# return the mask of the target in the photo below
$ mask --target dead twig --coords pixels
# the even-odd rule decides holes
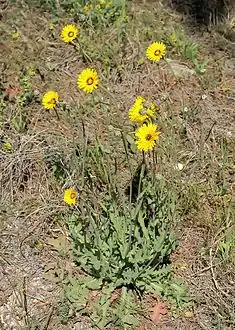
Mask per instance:
[[[23,298],[23,308],[25,312],[25,315],[24,316],[25,322],[27,326],[29,325],[29,321],[28,308],[27,302],[26,287],[26,276],[24,276],[23,279],[23,286],[22,290]]]
[[[54,308],[53,306],[52,306],[48,315],[44,326],[43,326],[42,330],[47,330],[51,320],[53,314]]]
[[[215,277],[214,269],[212,259],[212,248],[210,248],[210,253],[209,251],[210,259],[210,267],[212,278],[212,280],[214,284],[216,289],[221,292],[221,293],[227,297],[230,296],[222,289],[221,288],[218,283]]]

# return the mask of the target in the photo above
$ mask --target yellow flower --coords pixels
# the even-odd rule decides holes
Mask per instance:
[[[136,143],[138,150],[142,151],[146,151],[151,150],[153,149],[156,143],[156,142],[159,138],[160,132],[157,131],[157,126],[156,124],[148,123],[149,124],[144,124],[137,130],[135,134],[137,139]]]
[[[98,75],[97,71],[93,69],[87,68],[82,71],[78,77],[77,83],[78,87],[78,88],[83,90],[87,93],[91,93],[95,88],[97,88],[99,81]]]
[[[75,205],[76,203],[77,193],[75,189],[71,188],[67,189],[66,188],[64,195],[64,202],[69,205],[72,206],[70,205]]]
[[[146,102],[145,105],[147,107],[147,111],[151,112],[150,111],[153,113],[152,117],[154,114],[154,113],[160,110],[160,109],[159,105],[156,104],[152,102]]]
[[[78,30],[76,26],[71,24],[68,24],[70,25],[66,25],[62,30],[61,33],[61,37],[63,41],[67,43],[71,42],[76,38],[78,34]]]
[[[43,104],[44,108],[48,110],[51,109],[55,108],[57,103],[59,99],[59,96],[57,92],[53,91],[49,91],[47,92],[43,95],[42,102],[42,106]]]
[[[147,48],[146,53],[147,58],[152,61],[158,62],[161,58],[165,56],[166,51],[166,47],[164,43],[160,42],[156,42],[152,44]]]
[[[151,102],[152,103],[147,104],[147,101],[142,96],[138,96],[134,104],[129,111],[129,119],[138,123],[141,123],[147,120],[152,118],[157,110],[158,110],[158,106]]]

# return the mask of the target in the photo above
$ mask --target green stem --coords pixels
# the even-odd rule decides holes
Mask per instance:
[[[76,51],[79,53],[81,52],[83,56],[83,57],[88,63],[92,63],[92,59],[90,57],[84,50],[81,45],[81,43],[77,40],[75,41],[78,43],[71,42],[71,43]]]
[[[100,89],[101,89],[106,93],[114,100],[116,100],[116,99],[112,93],[107,90],[107,88],[100,84],[99,87],[100,85]]]
[[[58,120],[60,120],[60,118],[57,110],[55,106],[54,110],[56,114]]]
[[[125,153],[125,157],[127,162],[131,177],[130,184],[130,191],[129,202],[131,206],[132,196],[132,189],[133,179],[133,175],[130,163],[129,156],[126,143],[126,139],[125,138],[122,130],[121,129],[121,134],[123,142]]]

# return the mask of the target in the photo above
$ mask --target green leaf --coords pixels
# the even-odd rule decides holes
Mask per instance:
[[[99,290],[101,288],[102,284],[102,279],[98,279],[90,277],[88,277],[84,280],[84,284],[88,289],[93,290]]]
[[[53,248],[57,250],[60,255],[65,256],[69,251],[69,243],[67,237],[63,235],[56,238],[51,238],[46,242],[50,245],[54,247]]]
[[[134,327],[138,326],[139,322],[138,318],[135,316],[129,315],[125,315],[122,319],[122,321],[123,323],[131,326],[136,326]]]

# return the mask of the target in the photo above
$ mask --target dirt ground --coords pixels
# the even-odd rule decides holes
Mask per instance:
[[[116,127],[126,127],[128,119],[126,114],[136,94],[160,100],[163,119],[169,106],[177,126],[176,131],[180,133],[180,125],[185,128],[187,140],[183,148],[179,146],[176,162],[186,165],[181,179],[194,182],[200,191],[190,199],[190,203],[196,203],[195,208],[188,211],[183,221],[176,230],[179,240],[179,245],[172,258],[173,264],[177,266],[176,274],[185,280],[190,290],[193,307],[174,318],[169,316],[158,325],[150,324],[141,329],[161,329],[174,330],[213,329],[230,330],[235,329],[234,305],[235,287],[235,275],[233,262],[223,262],[218,256],[219,241],[228,228],[234,226],[231,215],[216,212],[214,191],[219,187],[222,180],[231,199],[235,198],[234,164],[235,118],[235,44],[214,32],[199,31],[185,24],[181,16],[160,5],[163,32],[170,21],[182,26],[191,39],[200,45],[200,56],[210,58],[205,75],[199,77],[189,73],[187,62],[176,54],[170,53],[170,67],[164,62],[160,64],[160,69],[152,69],[149,63],[136,65],[141,39],[137,26],[129,29],[126,48],[118,55],[122,65],[114,67],[109,77],[110,82],[106,100],[107,104],[94,106],[92,113],[88,105],[78,108],[85,101],[82,93],[78,94],[75,77],[84,64],[73,48],[68,48],[57,36],[67,18],[58,18],[53,29],[49,28],[53,16],[43,9],[31,8],[23,4],[13,5],[9,2],[1,2],[0,42],[1,48],[1,97],[9,102],[0,127],[0,137],[7,135],[14,145],[15,153],[0,152],[1,203],[0,208],[0,322],[2,329],[72,329],[89,330],[89,319],[77,315],[67,324],[62,323],[60,313],[62,290],[58,282],[63,276],[61,269],[69,272],[74,266],[71,260],[58,255],[50,242],[51,238],[67,237],[66,224],[57,216],[66,212],[67,208],[63,203],[63,186],[58,185],[44,161],[45,154],[63,148],[65,162],[69,162],[74,142],[81,137],[81,116],[84,122],[88,137],[92,140],[96,132],[103,143],[114,145],[118,148]],[[74,108],[74,113],[60,113],[60,120],[43,111],[39,101],[27,107],[29,122],[27,132],[19,134],[11,125],[15,109],[16,88],[20,88],[19,73],[32,66],[35,71],[31,79],[31,89],[40,96],[49,88],[58,90],[63,99]],[[151,4],[134,2],[130,6],[136,17],[144,12],[151,13]],[[227,140],[227,166],[222,175],[219,169],[222,168],[221,141]],[[202,135],[204,139],[203,163],[199,166],[196,160]],[[154,13],[156,20],[160,19],[159,11],[155,9]],[[199,109],[198,113],[190,117],[192,109]],[[99,36],[101,44],[107,36]],[[97,59],[96,66],[101,69],[101,63]],[[90,33],[95,43],[95,31]],[[122,151],[119,167],[124,157]],[[104,74],[103,83],[108,80]],[[166,126],[169,118],[165,117]]]

